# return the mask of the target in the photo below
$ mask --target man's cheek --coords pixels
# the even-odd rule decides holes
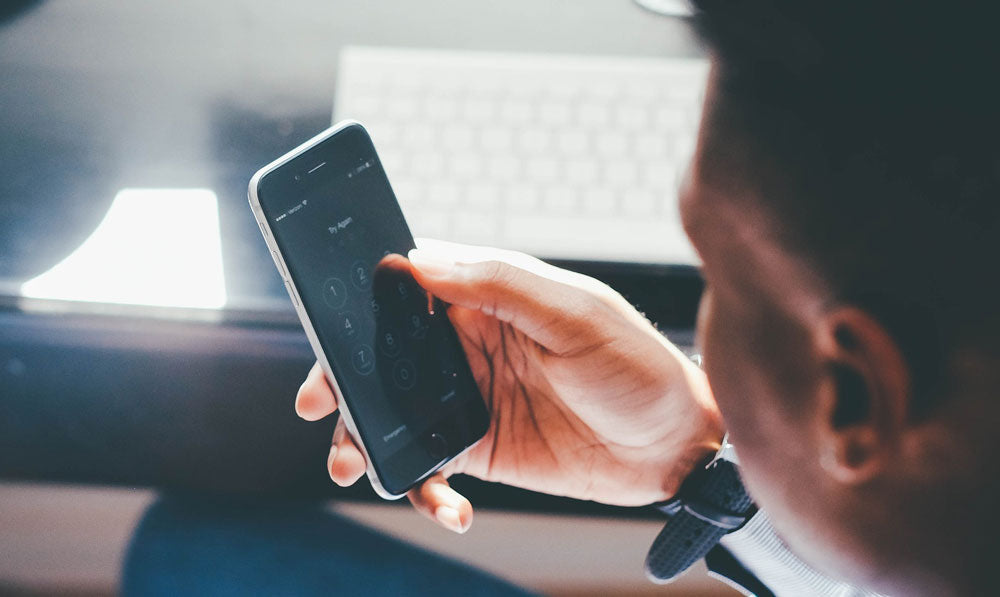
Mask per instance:
[[[727,319],[725,314],[709,303],[699,318],[699,328],[704,367],[727,428],[731,430],[752,424],[752,407],[748,392],[747,358],[744,345],[745,335],[738,322]]]

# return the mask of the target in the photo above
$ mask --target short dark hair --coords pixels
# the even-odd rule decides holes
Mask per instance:
[[[996,351],[1000,342],[1000,73],[1000,24],[995,3],[969,0],[694,0],[696,25],[716,59],[718,113],[724,115],[724,132],[737,134],[750,150],[745,159],[781,165],[779,174],[746,182],[781,225],[782,242],[802,255],[839,295],[833,298],[861,306],[881,320],[900,345],[913,370],[916,384],[926,391],[944,381],[945,357],[958,346]]]

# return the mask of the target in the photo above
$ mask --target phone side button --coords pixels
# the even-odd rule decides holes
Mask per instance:
[[[271,251],[272,257],[282,276],[282,277],[286,277],[288,275],[285,269],[282,261],[280,257],[276,251]]]
[[[285,282],[285,286],[295,306],[299,306],[299,301],[297,296],[290,282],[286,280]]]

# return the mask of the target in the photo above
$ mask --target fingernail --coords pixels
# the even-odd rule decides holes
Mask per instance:
[[[408,258],[413,265],[424,274],[434,276],[442,276],[448,274],[455,265],[455,261],[447,256],[432,252],[425,249],[411,249],[408,254]]]
[[[338,451],[338,447],[334,444],[331,448],[328,458],[327,465],[328,474],[330,475],[331,479],[336,482],[333,478],[332,466],[335,460]]]
[[[435,516],[439,522],[447,528],[457,533],[463,533],[465,530],[462,525],[458,511],[451,507],[442,505],[435,510]]]

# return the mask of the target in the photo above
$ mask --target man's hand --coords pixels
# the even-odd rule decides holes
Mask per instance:
[[[453,531],[464,532],[472,522],[472,507],[467,500],[449,487],[446,477],[460,473],[541,492],[634,507],[670,498],[691,469],[717,449],[723,433],[721,420],[704,376],[619,294],[597,280],[552,266],[520,253],[426,240],[409,255],[416,280],[430,293],[451,304],[449,312],[491,414],[491,428],[478,444],[407,494],[415,508]],[[296,399],[296,410],[303,419],[316,420],[335,412],[338,404],[318,365],[309,374]],[[365,473],[364,457],[339,425],[328,461],[330,475],[339,485],[350,485]]]

